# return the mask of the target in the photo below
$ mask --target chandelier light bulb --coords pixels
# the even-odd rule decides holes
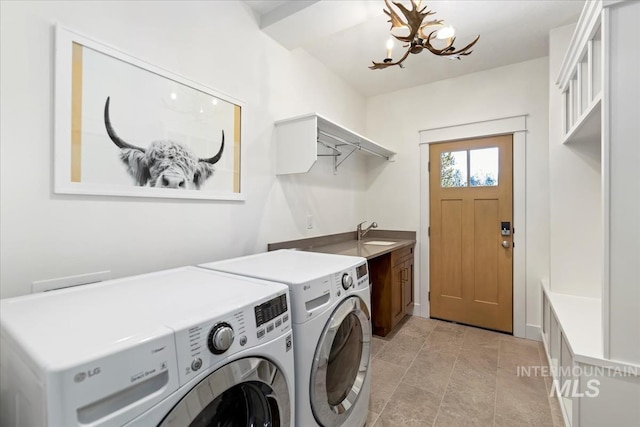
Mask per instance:
[[[392,56],[392,51],[394,44],[393,39],[389,38],[386,43],[387,54],[387,58],[391,58]]]
[[[451,26],[446,26],[442,28],[437,32],[436,37],[438,39],[448,39],[452,38],[455,34],[455,29]]]

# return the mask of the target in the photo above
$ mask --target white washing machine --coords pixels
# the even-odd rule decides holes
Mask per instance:
[[[205,268],[288,284],[291,293],[296,373],[296,427],[319,425],[327,427],[342,426],[362,427],[366,421],[368,411],[370,388],[371,313],[369,280],[367,264],[365,258],[288,250],[282,250],[201,265]]]
[[[285,285],[204,270],[195,266],[0,301],[2,383],[0,417],[1,426],[66,426],[250,426],[294,426],[294,367],[289,292]]]

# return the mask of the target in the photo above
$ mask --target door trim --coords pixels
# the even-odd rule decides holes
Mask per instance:
[[[513,335],[517,337],[540,340],[539,327],[531,327],[526,324],[526,198],[526,135],[527,129],[526,114],[495,119],[428,129],[419,131],[420,157],[420,279],[421,286],[420,297],[420,314],[424,317],[429,317],[429,239],[428,233],[429,225],[429,184],[426,166],[429,161],[429,153],[428,144],[440,142],[448,142],[463,139],[469,139],[508,134],[513,134],[513,222],[516,232],[513,236],[514,245],[513,252]]]

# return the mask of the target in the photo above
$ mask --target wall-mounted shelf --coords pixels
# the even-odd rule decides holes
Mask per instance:
[[[602,9],[602,2],[594,1],[586,4],[575,32],[561,66],[559,75],[556,82],[562,91],[563,105],[563,124],[564,134],[563,143],[570,143],[588,140],[600,139],[601,131],[601,109],[603,69],[603,54],[602,31],[600,16]]]
[[[601,95],[599,94],[596,99],[591,102],[589,106],[580,116],[574,124],[565,135],[563,140],[563,144],[572,143],[580,143],[584,141],[596,141],[599,145],[601,136]]]
[[[334,174],[343,162],[355,152],[379,157],[388,161],[393,160],[395,153],[381,145],[346,128],[316,113],[312,113],[275,122],[276,130],[276,174],[281,175],[308,172],[317,160],[318,157],[334,157]]]

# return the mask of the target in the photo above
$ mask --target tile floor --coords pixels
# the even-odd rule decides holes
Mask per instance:
[[[546,366],[546,359],[541,343],[481,329],[430,319],[408,316],[385,338],[374,336],[372,348],[372,378],[370,404],[367,426],[382,427],[440,426],[445,427],[484,426],[540,426],[559,427],[564,425],[557,399],[549,397],[550,378],[539,376],[517,376],[517,366]]]

